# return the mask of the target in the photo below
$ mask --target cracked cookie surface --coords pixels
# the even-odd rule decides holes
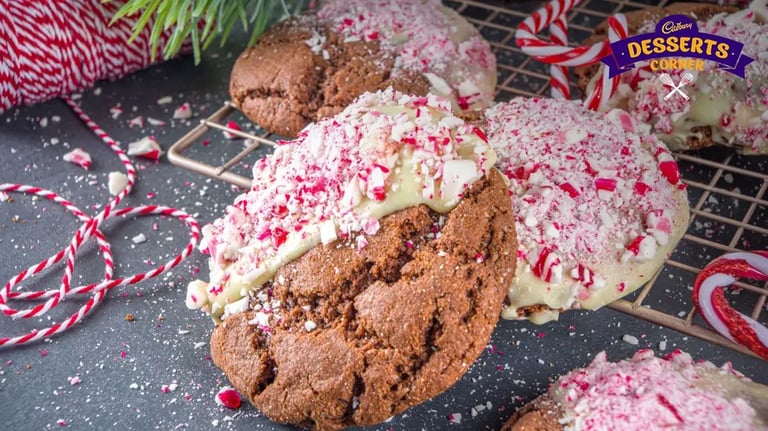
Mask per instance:
[[[337,114],[362,93],[392,88],[402,93],[422,96],[430,93],[449,98],[458,113],[474,115],[492,102],[496,84],[496,61],[488,44],[474,27],[460,15],[437,0],[401,0],[394,2],[373,2],[365,0],[327,0],[317,9],[295,17],[270,29],[257,44],[242,53],[233,67],[230,82],[230,94],[236,106],[265,130],[288,137],[295,137],[308,123]]]
[[[212,359],[227,375],[235,387],[272,420],[320,430],[337,430],[348,426],[377,424],[446,390],[456,382],[482,352],[499,317],[516,255],[514,220],[503,178],[494,170],[469,188],[458,206],[443,216],[422,205],[400,211],[381,219],[381,229],[360,252],[342,240],[315,248],[280,269],[265,290],[286,310],[279,316],[269,315],[270,322],[260,322],[258,312],[252,309],[231,315],[213,331],[211,343]]]

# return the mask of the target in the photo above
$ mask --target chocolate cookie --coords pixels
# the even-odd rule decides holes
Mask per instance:
[[[436,0],[402,0],[395,2],[370,2],[363,0],[331,0],[323,3],[319,9],[278,25],[266,33],[256,45],[242,53],[234,65],[230,81],[230,93],[233,101],[250,119],[269,131],[293,138],[309,123],[338,113],[360,94],[390,87],[407,94],[424,95],[429,92],[451,98],[457,110],[471,112],[484,108],[492,102],[496,81],[496,62],[487,42],[483,40],[475,28],[454,11],[442,5]]]
[[[650,124],[657,135],[673,150],[695,149],[720,144],[731,146],[747,154],[768,154],[768,128],[765,121],[768,116],[768,109],[763,95],[768,89],[768,47],[764,36],[768,28],[768,15],[758,1],[744,11],[728,6],[693,3],[678,3],[662,8],[650,8],[627,13],[630,34],[648,33],[654,30],[657,22],[663,17],[675,14],[687,15],[697,20],[699,31],[738,41],[744,45],[744,54],[755,60],[746,67],[746,80],[719,68],[715,62],[699,60],[695,69],[653,69],[648,61],[639,63],[635,69],[622,73],[619,86],[607,106],[625,109],[639,121]],[[597,83],[600,64],[574,70],[582,93],[587,95]],[[688,74],[691,82],[683,88],[686,98],[679,94],[667,97],[671,89],[659,79],[662,73],[670,74],[672,82],[681,82],[683,74]],[[606,37],[607,22],[597,27],[595,36],[586,42],[590,43]]]
[[[279,270],[267,289],[271,291],[271,299],[284,307],[280,320],[270,317],[268,333],[259,326],[259,316],[252,310],[232,315],[214,330],[211,342],[213,362],[225,372],[235,387],[272,420],[320,430],[340,429],[347,426],[377,424],[452,387],[484,349],[498,318],[515,258],[513,216],[507,204],[507,189],[501,176],[495,172],[472,187],[436,233],[443,216],[423,206],[409,208],[382,219],[380,230],[360,253],[342,241],[315,248]]]
[[[597,429],[636,431],[654,429],[672,429],[684,431],[713,430],[768,430],[768,387],[752,382],[726,364],[719,368],[709,362],[694,362],[689,354],[677,350],[663,358],[657,358],[651,350],[639,350],[631,359],[609,363],[604,352],[599,353],[588,367],[574,370],[555,381],[547,392],[518,411],[503,425],[501,431],[551,431]]]
[[[597,309],[632,292],[647,282],[662,265],[685,232],[689,217],[687,196],[675,162],[667,148],[643,126],[619,109],[604,113],[590,111],[578,102],[553,99],[516,98],[508,102],[497,104],[486,111],[488,138],[499,159],[496,166],[508,177],[519,245],[517,268],[508,293],[508,303],[501,317],[513,319],[526,318],[539,324],[557,318],[560,311],[572,308]]]
[[[276,147],[275,152],[255,165],[252,189],[237,197],[224,216],[203,228],[202,246],[209,253],[210,281],[194,281],[188,286],[187,306],[207,311],[219,325],[212,334],[212,357],[238,390],[269,417],[277,421],[325,430],[378,423],[445,390],[458,380],[484,348],[497,321],[515,265],[517,246],[512,209],[503,175],[491,167],[497,158],[482,131],[454,115],[449,100],[436,96],[407,96],[390,90],[363,95],[341,113],[308,126],[297,139]]]
[[[700,21],[705,21],[719,13],[731,13],[739,10],[735,7],[713,4],[681,2],[661,7],[650,6],[642,9],[624,13],[627,21],[627,30],[630,35],[638,34],[640,30],[654,24],[666,16],[678,14],[685,15]],[[588,86],[601,67],[601,63],[597,63],[590,66],[573,68],[577,79],[577,85],[583,95],[587,94]],[[608,21],[606,20],[596,26],[593,35],[584,41],[585,46],[608,38]]]

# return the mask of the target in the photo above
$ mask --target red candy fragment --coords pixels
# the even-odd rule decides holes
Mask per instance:
[[[680,181],[680,176],[678,167],[675,161],[662,161],[659,166],[662,174],[671,184],[678,184]]]
[[[238,409],[241,405],[241,398],[238,392],[234,389],[230,387],[222,387],[216,395],[215,399],[216,403],[222,406],[226,407],[230,409]]]
[[[85,151],[80,148],[76,148],[71,151],[67,153],[63,156],[63,160],[77,165],[81,167],[86,170],[88,170],[92,162],[90,155]]]
[[[231,130],[236,131],[242,131],[241,127],[235,122],[231,120],[227,122],[226,127]],[[228,139],[237,139],[241,138],[240,136],[236,134],[229,131],[223,131],[224,136]]]
[[[131,156],[143,157],[157,162],[162,154],[162,149],[160,145],[153,136],[147,136],[137,141],[130,143],[128,147],[127,154]]]

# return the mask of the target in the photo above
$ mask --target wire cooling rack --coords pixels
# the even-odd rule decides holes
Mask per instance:
[[[692,214],[690,224],[685,235],[671,257],[643,288],[627,298],[616,301],[608,307],[750,355],[749,350],[726,339],[710,329],[694,309],[692,302],[692,285],[703,265],[722,254],[730,251],[768,249],[768,156],[742,156],[726,148],[711,148],[694,152],[676,155],[684,181],[687,185]],[[251,164],[267,154],[282,137],[268,134],[251,123],[227,101],[223,106],[191,130],[168,150],[168,157],[172,163],[205,175],[223,180],[242,188],[249,188]],[[549,89],[548,66],[531,59],[516,48],[514,32],[519,23],[540,6],[540,2],[484,1],[444,1],[471,21],[491,44],[498,61],[498,75],[497,100],[507,100],[515,96],[547,96]],[[650,5],[665,5],[665,1],[638,0],[634,1],[588,0],[575,8],[569,15],[569,41],[575,46],[592,34],[594,27],[612,14],[631,11]],[[737,282],[728,294],[729,301],[734,308],[765,324],[768,320],[768,284],[746,280]],[[244,127],[242,132],[228,126],[230,120]],[[239,139],[226,139],[221,132],[227,132]],[[572,93],[578,93],[572,83]]]

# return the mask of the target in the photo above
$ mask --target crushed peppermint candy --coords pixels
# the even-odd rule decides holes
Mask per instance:
[[[229,120],[226,125],[227,129],[222,132],[225,138],[232,140],[242,138],[239,134],[232,132],[241,132],[242,130],[238,123],[231,120]]]
[[[549,394],[563,412],[560,421],[564,429],[573,430],[596,429],[634,430],[671,429],[686,431],[711,430],[755,430],[759,422],[756,412],[739,393],[739,389],[748,380],[727,364],[719,368],[710,362],[694,362],[690,355],[677,349],[663,358],[657,358],[651,350],[641,349],[630,359],[613,363],[608,361],[606,352],[599,353],[587,368],[573,370],[553,383]]]
[[[691,131],[703,127],[710,128],[712,141],[734,146],[749,154],[768,154],[768,39],[764,36],[768,28],[765,0],[755,0],[748,7],[731,14],[717,14],[705,22],[700,20],[697,24],[700,31],[743,43],[742,54],[753,59],[744,70],[745,79],[729,72],[714,61],[703,61],[703,70],[676,69],[668,71],[674,82],[679,82],[683,73],[691,73],[695,80],[685,87],[690,100],[682,97],[665,97],[671,91],[659,79],[659,73],[651,70],[648,62],[639,63],[637,67],[621,75],[621,81],[609,105],[620,107],[628,106],[630,114],[638,121],[651,124],[655,132],[673,149],[688,149],[686,140],[689,136],[702,134]],[[648,21],[639,28],[638,34],[653,32],[657,21]]]
[[[111,195],[116,196],[122,192],[126,188],[128,184],[128,177],[124,173],[116,171],[108,173],[108,190]]]
[[[241,405],[241,398],[239,393],[234,389],[230,387],[226,386],[220,389],[216,395],[215,399],[216,403],[227,408],[232,409],[238,409]]]
[[[129,143],[127,153],[128,155],[141,157],[156,161],[158,160],[162,154],[162,149],[160,145],[154,137],[155,136],[146,136],[137,141]]]
[[[378,42],[384,54],[394,58],[393,74],[398,75],[406,71],[422,73],[431,84],[431,92],[452,99],[455,106],[463,110],[479,109],[489,105],[493,101],[496,78],[496,60],[486,40],[468,23],[453,10],[443,5],[440,0],[426,0],[410,2],[355,0],[330,0],[322,3],[317,13],[319,22],[325,24],[344,37],[345,42]],[[313,52],[322,53],[324,41],[315,31],[307,42]]]
[[[633,345],[638,345],[639,343],[639,339],[635,336],[628,334],[626,334],[622,336],[622,341],[628,344]]]
[[[144,126],[144,117],[140,115],[138,116],[133,118],[128,121],[129,128],[130,127],[136,127],[143,128]]]
[[[81,167],[87,171],[93,162],[89,153],[78,147],[67,153],[62,156],[63,160],[77,165]]]
[[[394,211],[423,203],[440,212],[447,212],[457,204],[464,189],[483,176],[495,161],[495,155],[484,140],[485,136],[480,130],[453,115],[450,101],[438,96],[414,97],[387,90],[363,95],[340,114],[307,127],[296,140],[279,145],[273,154],[257,162],[253,168],[254,178],[251,190],[237,197],[224,216],[203,228],[201,248],[210,255],[210,282],[194,281],[188,286],[186,302],[188,307],[203,309],[216,319],[226,312],[225,307],[238,301],[270,279],[281,264],[291,261],[321,242],[331,242],[339,238],[360,249],[367,245],[366,236],[373,235],[379,230],[378,219]]]
[[[191,105],[186,102],[174,110],[172,119],[188,119],[192,117]]]
[[[460,413],[452,413],[450,414],[449,414],[447,420],[448,418],[449,423],[454,424],[460,424],[462,420],[462,414]]]
[[[111,117],[115,120],[121,115],[123,111],[122,107],[119,104],[115,106],[110,108],[109,110]]]
[[[510,305],[502,316],[515,319],[519,305],[548,304],[552,309],[569,308],[576,303],[590,309],[599,307],[640,286],[620,277],[631,277],[615,269],[626,263],[639,265],[657,258],[662,247],[671,247],[676,240],[675,221],[687,216],[687,201],[676,163],[666,147],[626,113],[616,110],[606,114],[592,112],[576,102],[531,98],[517,98],[487,110],[489,141],[500,159],[496,166],[508,177],[512,203],[517,217],[518,255],[518,270],[509,292]],[[532,288],[527,279],[532,283],[547,283],[540,288]],[[551,314],[540,319],[557,317]]]

